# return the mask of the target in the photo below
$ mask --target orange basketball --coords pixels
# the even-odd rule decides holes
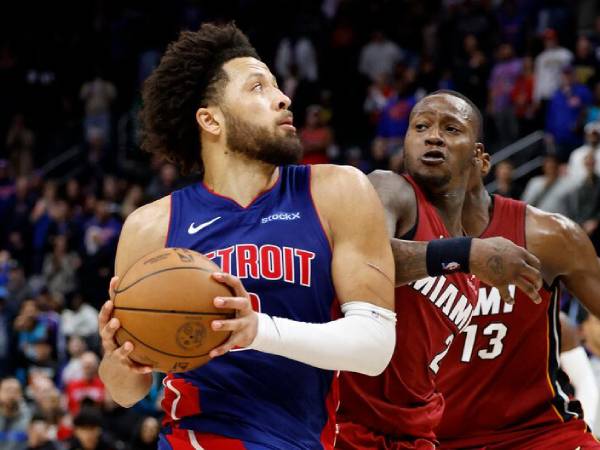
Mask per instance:
[[[235,316],[234,310],[216,308],[213,303],[215,296],[233,296],[230,288],[216,281],[210,275],[220,268],[201,254],[188,249],[176,248],[163,248],[147,255],[135,263],[120,280],[116,290],[113,316],[119,319],[121,325],[115,337],[120,346],[129,339],[134,345],[134,350],[130,356],[133,360],[162,372],[178,372],[190,370],[202,365],[210,360],[208,353],[228,339],[230,332],[212,330],[210,325],[213,320],[231,318]]]

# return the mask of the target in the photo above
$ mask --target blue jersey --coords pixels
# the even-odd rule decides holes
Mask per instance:
[[[286,166],[279,169],[279,178],[273,187],[259,196],[246,208],[229,199],[211,191],[200,182],[171,194],[171,214],[167,246],[189,248],[205,254],[224,270],[240,278],[251,297],[254,309],[267,314],[304,322],[323,323],[333,320],[339,311],[331,276],[331,249],[312,200],[310,185],[311,166]],[[193,371],[167,375],[165,379],[165,398],[163,402],[166,432],[172,427],[216,434],[260,444],[267,448],[280,449],[311,449],[332,448],[335,432],[334,414],[337,403],[337,382],[334,372],[316,368],[282,357],[252,350],[234,350]]]

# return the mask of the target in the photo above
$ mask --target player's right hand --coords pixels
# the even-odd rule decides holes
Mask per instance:
[[[538,258],[525,249],[502,237],[495,237],[484,239],[473,239],[470,256],[470,272],[485,283],[498,289],[503,300],[510,304],[515,303],[509,291],[508,285],[513,284],[528,296],[536,304],[541,303],[541,298],[538,292],[543,284],[541,272],[541,264]]]
[[[99,332],[101,339],[103,351],[102,365],[108,370],[112,369],[119,370],[126,370],[140,374],[152,373],[152,367],[139,364],[132,360],[129,356],[135,347],[130,341],[126,341],[123,345],[119,346],[115,338],[116,333],[120,325],[119,320],[111,317],[114,306],[113,300],[115,296],[115,289],[118,283],[118,277],[113,277],[110,283],[109,290],[110,300],[106,301],[99,313],[98,320]]]

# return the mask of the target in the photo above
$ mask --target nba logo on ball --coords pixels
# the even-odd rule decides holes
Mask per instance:
[[[189,321],[180,326],[176,334],[176,342],[183,350],[191,350],[200,347],[206,334],[206,329],[202,322],[198,321]]]

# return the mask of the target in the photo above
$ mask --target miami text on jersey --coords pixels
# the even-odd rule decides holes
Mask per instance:
[[[446,317],[455,324],[459,331],[469,323],[472,313],[473,307],[468,301],[465,295],[459,293],[459,289],[444,276],[438,277],[429,277],[410,283],[411,287],[429,299],[435,306],[439,308]]]

